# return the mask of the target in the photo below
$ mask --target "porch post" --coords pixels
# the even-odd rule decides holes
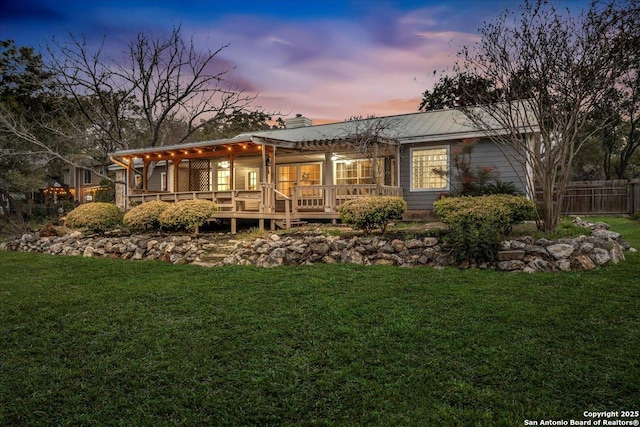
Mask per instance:
[[[182,158],[179,157],[177,158],[172,159],[173,169],[173,193],[177,193],[179,189],[178,181],[179,173],[179,165],[182,159]]]
[[[127,177],[126,182],[127,180],[127,186],[129,190],[131,189],[132,175],[132,168],[134,160],[131,156],[128,160],[127,165],[127,172],[126,170]],[[135,177],[133,180],[135,186]]]
[[[324,212],[331,212],[334,206],[333,195],[333,167],[332,152],[325,152],[325,159],[324,182]]]
[[[266,164],[265,145],[261,143],[261,155],[262,159],[261,172],[261,186],[262,195],[261,193],[260,211],[265,213],[268,202],[268,194],[266,184]]]
[[[397,141],[396,144],[396,155],[395,153],[396,161],[396,179],[395,186],[400,187],[400,145]]]
[[[148,189],[148,170],[149,162],[146,158],[143,161],[143,168],[142,185],[142,189],[145,193]]]
[[[377,165],[378,151],[378,143],[376,140],[373,145],[373,153],[372,166],[373,184],[378,184],[378,169]]]
[[[266,159],[265,144],[261,145],[262,165],[262,181],[263,183],[267,183],[266,163]]]
[[[231,190],[235,190],[235,169],[234,164],[235,156],[233,155],[229,155],[229,160],[230,166],[229,164],[230,172],[230,180],[229,189]]]

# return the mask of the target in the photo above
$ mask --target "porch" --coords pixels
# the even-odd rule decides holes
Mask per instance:
[[[218,205],[219,210],[214,219],[229,220],[234,233],[239,219],[257,220],[259,228],[263,229],[267,220],[273,230],[276,226],[289,229],[294,222],[310,220],[327,220],[336,221],[339,217],[338,208],[346,201],[354,198],[376,196],[402,196],[402,190],[399,186],[399,145],[393,141],[376,137],[370,141],[369,150],[357,149],[349,138],[290,141],[255,135],[240,135],[231,139],[201,142],[164,147],[119,151],[111,157],[117,168],[116,175],[122,185],[116,186],[116,203],[125,210],[134,205],[154,200],[170,202],[193,199],[211,200]]]
[[[212,191],[153,192],[146,190],[133,190],[126,198],[129,206],[151,201],[175,202],[194,199],[214,201],[220,209],[212,219],[229,220],[232,234],[237,233],[237,220],[256,220],[260,230],[264,230],[267,223],[273,231],[276,227],[289,229],[293,224],[310,220],[329,220],[334,222],[340,218],[338,209],[344,202],[357,198],[375,196],[402,196],[402,189],[398,187],[378,184],[306,185],[297,185],[291,188],[291,196],[286,195],[276,189],[274,185],[262,183],[259,190],[234,190]]]

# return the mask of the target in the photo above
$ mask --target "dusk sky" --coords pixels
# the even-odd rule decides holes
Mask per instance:
[[[244,85],[248,92],[259,93],[255,104],[271,111],[279,111],[286,117],[301,113],[317,123],[340,121],[352,115],[387,115],[416,112],[424,89],[431,89],[439,74],[453,63],[458,46],[472,44],[477,38],[477,31],[483,21],[490,20],[506,7],[515,3],[508,0],[429,0],[367,1],[325,0],[271,1],[166,0],[158,1],[124,0],[0,0],[0,39],[12,39],[19,45],[32,46],[43,53],[52,39],[66,40],[69,32],[78,37],[85,36],[98,44],[104,36],[111,47],[124,46],[140,31],[157,33],[181,26],[185,37],[193,36],[198,46],[215,50],[224,44],[231,44],[220,55],[235,68],[231,79]]]

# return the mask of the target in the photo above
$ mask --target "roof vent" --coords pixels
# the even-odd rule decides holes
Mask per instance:
[[[312,126],[312,122],[310,118],[305,117],[301,114],[296,114],[295,118],[290,118],[285,120],[285,127],[288,129],[307,127]]]

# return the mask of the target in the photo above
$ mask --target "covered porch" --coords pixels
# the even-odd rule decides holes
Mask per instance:
[[[346,200],[379,195],[402,196],[402,190],[399,186],[399,146],[386,144],[373,150],[373,155],[353,152],[347,141],[322,141],[298,143],[289,141],[271,140],[253,135],[224,140],[212,141],[151,149],[119,151],[112,156],[112,161],[118,165],[117,178],[122,184],[117,187],[117,202],[125,211],[138,204],[154,200],[170,202],[193,199],[212,200],[218,205],[219,210],[214,219],[230,221],[232,233],[236,232],[238,220],[256,220],[261,230],[266,226],[288,228],[301,221],[314,220],[329,220],[335,222],[339,217],[338,209]]]

